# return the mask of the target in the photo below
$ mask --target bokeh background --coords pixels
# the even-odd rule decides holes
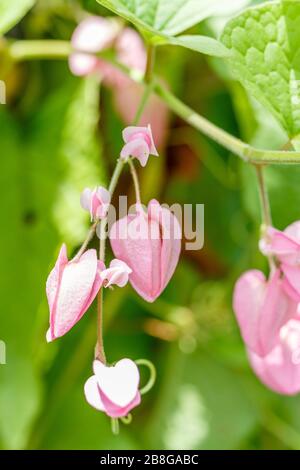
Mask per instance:
[[[45,282],[63,240],[68,244],[69,255],[75,253],[84,238],[90,222],[79,206],[79,194],[84,187],[107,183],[122,144],[120,137],[124,122],[112,90],[91,77],[82,79],[71,75],[66,61],[37,60],[16,65],[4,74],[0,63],[0,76],[7,84],[7,105],[0,105],[0,147],[1,161],[0,182],[1,232],[0,286],[1,292],[0,339],[6,342],[7,365],[0,365],[0,446],[4,449],[300,449],[300,398],[275,395],[260,384],[250,369],[231,307],[232,288],[239,274],[248,268],[268,269],[257,249],[260,215],[255,176],[252,168],[200,134],[173,115],[169,113],[165,144],[160,146],[160,159],[152,159],[140,173],[143,201],[147,202],[154,197],[165,203],[205,203],[205,248],[197,252],[183,252],[177,271],[163,295],[153,304],[147,304],[129,287],[105,293],[105,347],[110,363],[126,356],[133,359],[148,358],[157,366],[158,375],[157,384],[134,412],[131,426],[122,426],[118,437],[112,435],[108,418],[89,407],[83,397],[83,384],[90,375],[96,334],[96,314],[94,305],[79,323],[64,338],[47,345],[44,337],[48,326],[48,309],[45,294]],[[235,82],[221,59],[212,59],[185,49],[162,47],[157,54],[156,72],[183,101],[221,127],[246,141],[263,148],[278,148],[288,140],[272,117]],[[33,10],[7,35],[9,39],[69,39],[83,11],[104,15],[109,14],[93,0],[39,0]],[[267,174],[274,222],[280,229],[300,217],[300,168],[269,167]],[[234,8],[224,2],[224,16],[210,18],[192,31],[217,37],[228,17],[237,9],[256,2],[240,0]],[[129,175],[125,170],[118,188],[119,193],[127,194],[133,200]]]

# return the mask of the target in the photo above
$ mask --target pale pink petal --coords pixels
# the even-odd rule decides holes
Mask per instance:
[[[152,201],[149,205],[147,214],[138,209],[136,214],[132,214],[119,220],[112,226],[110,234],[111,245],[115,256],[125,262],[132,269],[132,273],[129,279],[132,286],[137,291],[139,295],[149,302],[153,302],[163,291],[170,279],[178,262],[181,246],[181,240],[175,237],[175,233],[181,232],[178,222],[172,214],[167,216],[168,209],[161,209],[158,203]],[[154,205],[157,207],[158,215],[154,215]]]
[[[118,37],[116,44],[117,53],[118,61],[123,64],[130,68],[145,72],[147,59],[146,49],[140,35],[132,28],[125,28],[122,32]]]
[[[291,290],[293,290],[294,294],[298,299],[298,302],[300,302],[300,267],[296,266],[292,266],[285,264],[281,264],[281,268],[285,276],[285,280],[290,284]]]
[[[280,394],[286,394],[287,390],[284,384],[284,380],[282,381],[283,383],[278,382],[274,379],[273,375],[278,375],[271,372],[275,370],[280,370],[282,361],[282,349],[278,346],[271,351],[267,356],[263,358],[257,355],[253,352],[249,350],[248,354],[251,366],[258,377],[267,387],[276,392]]]
[[[116,23],[110,20],[96,16],[90,16],[81,22],[74,31],[71,41],[73,48],[81,52],[85,52],[96,53],[110,47],[115,39],[119,31],[119,28]]]
[[[300,224],[299,222],[295,222],[282,232],[272,227],[269,227],[265,236],[260,242],[260,248],[264,255],[275,255],[277,259],[284,263],[292,265],[299,265],[300,261],[300,237],[299,239]]]
[[[233,309],[237,318],[240,328],[242,337],[246,344],[251,350],[260,352],[262,348],[261,349],[259,330],[259,323],[261,318],[262,308],[265,300],[267,285],[266,279],[262,272],[256,270],[252,270],[245,273],[240,277],[236,283],[233,296]]]
[[[53,309],[58,291],[58,289],[63,269],[68,262],[66,245],[64,243],[61,248],[55,265],[48,277],[46,284],[46,292],[50,310],[50,314]]]
[[[120,155],[121,159],[125,159],[129,157],[130,156],[137,158],[140,162],[143,167],[146,165],[149,157],[149,148],[147,144],[144,140],[140,139],[136,139],[131,141],[124,145],[121,151]]]
[[[280,330],[280,340],[275,348],[266,356],[262,358],[252,353],[249,354],[251,364],[258,377],[271,389],[281,394],[292,395],[296,394],[300,392],[300,322],[295,320],[291,320]]]
[[[153,302],[152,290],[152,254],[151,243],[148,237],[148,226],[145,222],[145,215],[139,214],[135,215],[130,215],[121,219],[114,224],[111,229],[110,238],[111,245],[115,256],[125,262],[132,270],[130,277],[130,282],[134,289],[147,301]],[[140,228],[140,234],[134,236],[134,227]],[[157,269],[160,262],[160,257],[155,265]]]
[[[287,296],[283,288],[279,269],[274,273],[271,279],[267,282],[261,272],[253,270],[246,273],[239,279],[235,287],[234,293],[233,306],[241,331],[242,336],[249,349],[261,356],[263,356],[270,352],[278,340],[280,328],[291,318],[297,314],[297,304]]]
[[[100,388],[100,396],[107,415],[113,418],[119,418],[127,416],[130,411],[134,408],[139,405],[141,401],[141,397],[139,392],[137,392],[135,398],[127,405],[123,407],[118,406],[111,402],[102,391]]]
[[[91,203],[93,192],[90,188],[85,188],[81,194],[80,199],[80,203],[82,208],[87,211],[90,212],[91,207]]]
[[[91,406],[100,411],[105,411],[105,408],[102,402],[96,376],[94,375],[89,378],[86,382],[84,386],[84,389],[85,397],[87,401]]]
[[[119,287],[123,287],[127,284],[129,279],[129,275],[132,271],[126,263],[117,259],[111,261],[109,268],[102,271],[100,275],[103,282],[105,281],[105,288],[115,284],[119,286]]]
[[[113,366],[109,367],[98,361],[94,361],[93,366],[94,372],[97,378],[98,384],[101,391],[109,401],[118,407],[123,408],[129,405],[136,397],[140,380],[139,371],[135,362],[129,359],[122,359]]]
[[[91,249],[84,253],[78,261],[71,262],[66,265],[63,271],[61,279],[57,298],[55,311],[53,312],[52,325],[52,339],[56,338],[63,335],[73,327],[81,318],[97,293],[97,289],[101,286],[101,277],[97,273],[98,264],[96,250]]]
[[[300,221],[296,221],[287,227],[284,231],[285,234],[295,241],[299,243],[300,243]]]
[[[76,76],[84,76],[92,74],[96,72],[98,65],[98,61],[97,57],[83,53],[76,52],[71,54],[69,58],[69,67],[72,73]]]

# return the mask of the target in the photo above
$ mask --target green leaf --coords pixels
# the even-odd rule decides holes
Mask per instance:
[[[299,33],[300,23],[300,5],[298,1],[287,0],[280,2],[272,2],[246,10],[227,24],[221,38],[224,45],[233,52],[228,61],[233,73],[249,92],[253,96],[272,112],[291,138],[300,133],[300,92],[299,88],[300,70],[300,37]]]
[[[203,53],[211,55],[224,56],[229,52],[217,40],[203,36],[186,36],[174,37],[177,35],[207,18],[217,12],[223,2],[219,0],[173,0],[172,2],[168,0],[153,0],[149,1],[141,0],[132,1],[118,0],[96,0],[101,4],[120,16],[131,22],[156,45],[169,44],[177,45]]]
[[[71,97],[63,125],[59,154],[65,170],[65,176],[59,188],[58,195],[54,210],[54,218],[62,239],[68,244],[79,245],[86,236],[88,219],[86,212],[81,210],[79,203],[80,194],[85,187],[93,187],[105,183],[105,176],[104,165],[101,153],[101,143],[97,133],[99,118],[99,81],[93,77],[88,77],[78,82],[78,86]]]
[[[170,37],[166,38],[165,44],[181,46],[201,53],[213,56],[220,57],[228,57],[230,54],[229,50],[221,43],[215,39],[207,36],[195,35],[182,35],[177,37]]]
[[[8,31],[19,22],[34,5],[37,2],[34,0],[0,0],[0,34],[4,34]]]
[[[131,0],[96,0],[101,4],[118,15],[123,17],[134,24],[138,27],[146,30],[153,34],[161,33],[172,36],[179,34],[215,13],[218,7],[222,2],[219,0]]]

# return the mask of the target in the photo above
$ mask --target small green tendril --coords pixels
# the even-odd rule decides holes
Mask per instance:
[[[118,435],[119,433],[119,420],[116,418],[111,418],[111,424],[112,432],[114,435]]]
[[[150,372],[150,377],[146,385],[140,390],[140,394],[143,395],[147,393],[151,390],[155,383],[156,379],[156,371],[155,367],[151,361],[144,359],[140,359],[135,361],[137,365],[147,366]]]
[[[128,415],[120,418],[121,422],[126,425],[129,425],[132,421],[132,415],[129,413]]]

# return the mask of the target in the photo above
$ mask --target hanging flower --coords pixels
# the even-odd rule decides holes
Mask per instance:
[[[116,285],[120,287],[124,287],[128,282],[129,276],[132,272],[131,268],[124,262],[117,259],[111,261],[109,268],[105,269],[100,272],[100,276],[103,282],[104,287],[109,287],[113,285]]]
[[[150,124],[146,127],[142,127],[130,126],[124,129],[122,134],[125,144],[122,149],[120,155],[122,159],[126,159],[131,156],[137,158],[140,162],[140,164],[144,167],[147,163],[150,154],[158,157],[158,153],[155,147],[154,143]]]
[[[284,276],[284,287],[288,294],[296,300],[300,302],[300,221],[298,221],[287,227],[284,231],[280,231],[272,227],[268,227],[264,237],[260,242],[260,248],[263,254],[267,256],[271,255],[275,257]]]
[[[132,272],[129,279],[132,286],[145,300],[152,302],[158,297],[165,288],[170,280],[176,268],[179,259],[181,248],[181,228],[177,219],[169,210],[163,207],[156,201],[152,200],[148,205],[148,209],[146,213],[137,205],[135,214],[130,214],[116,222],[112,227],[110,233],[111,246],[116,257],[124,262],[131,268]]]
[[[280,329],[288,320],[297,314],[297,303],[287,295],[284,289],[284,279],[282,279],[280,270],[278,268],[268,281],[262,272],[255,270],[249,271],[243,274],[237,282],[234,290],[233,301],[233,308],[238,321],[243,339],[250,350],[261,356],[263,356],[270,352],[278,340]]]
[[[93,190],[87,188],[82,192],[80,200],[82,208],[90,213],[92,220],[100,219],[106,217],[109,207],[111,199],[110,192],[106,188],[102,187],[97,187]]]
[[[66,247],[64,244],[61,249],[57,260],[55,266],[49,275],[46,285],[46,290],[50,312],[50,327],[46,336],[48,342],[64,335],[80,320],[95,298],[103,282],[100,276],[100,272],[104,267],[103,263],[98,261],[96,250],[92,249],[87,251],[77,259],[68,262]]]
[[[139,389],[139,385],[140,377],[138,367],[132,360],[126,358],[119,361],[113,366],[108,366],[97,360],[94,361],[93,366],[94,375],[89,378],[85,384],[84,389],[87,402],[96,409],[105,413],[112,418],[119,418],[127,416],[131,410],[140,404],[141,400]]]
[[[275,346],[268,355],[261,357],[250,351],[248,351],[250,362],[255,372],[262,382],[268,387],[278,393],[288,395],[293,395],[300,392],[300,318],[298,315],[298,319],[293,319],[289,321],[281,328],[278,340]]]

